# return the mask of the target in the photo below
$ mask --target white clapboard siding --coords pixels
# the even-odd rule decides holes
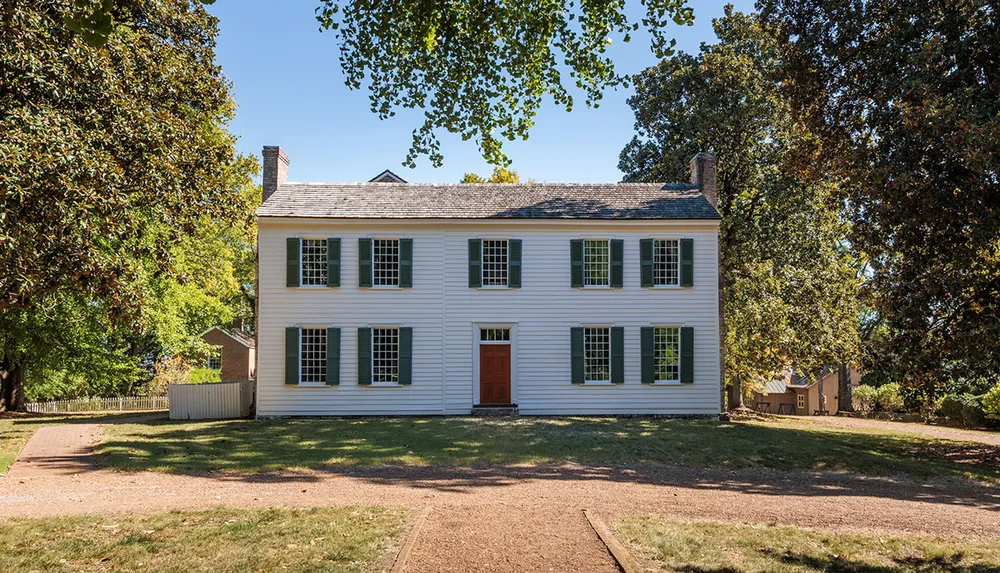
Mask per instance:
[[[181,420],[220,419],[249,417],[253,394],[253,381],[234,381],[226,382],[195,384],[169,384],[168,389],[170,419]]]
[[[514,399],[523,414],[714,414],[720,412],[717,267],[717,221],[644,222],[640,221],[359,221],[261,218],[259,229],[260,266],[257,413],[264,416],[402,414],[469,414],[476,400],[474,345],[475,323],[508,323],[516,325],[512,362]],[[408,386],[366,387],[357,385],[357,327],[383,324],[413,327],[413,384]],[[341,327],[341,385],[284,385],[284,330],[295,325],[306,327]],[[591,325],[625,326],[625,383],[621,385],[570,384],[570,327]],[[695,334],[693,385],[644,385],[640,383],[640,327],[651,325],[692,326]],[[413,289],[358,288],[357,250],[359,237],[406,237],[414,239]],[[286,288],[286,237],[309,238],[341,237],[341,287]],[[522,289],[469,289],[468,284],[468,238],[518,238],[522,240]],[[570,287],[570,240],[574,238],[624,238],[624,289],[575,289]],[[639,239],[646,238],[694,238],[694,286],[690,288],[640,288]]]

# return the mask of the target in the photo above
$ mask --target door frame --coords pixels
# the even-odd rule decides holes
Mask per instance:
[[[472,402],[474,406],[480,405],[480,333],[481,329],[499,328],[511,330],[510,341],[495,342],[491,341],[484,344],[494,344],[509,345],[511,349],[510,356],[511,398],[511,404],[518,404],[518,322],[473,322],[471,327],[473,360],[473,378],[472,382],[473,396]]]

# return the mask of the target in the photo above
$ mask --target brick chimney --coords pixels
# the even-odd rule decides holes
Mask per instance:
[[[263,167],[263,201],[266,202],[269,197],[276,191],[279,186],[287,182],[289,159],[287,154],[278,146],[264,146],[262,151]]]
[[[700,192],[703,194],[713,207],[718,208],[717,166],[718,160],[716,154],[709,152],[701,152],[694,156],[690,162],[691,178],[691,183],[696,184]]]

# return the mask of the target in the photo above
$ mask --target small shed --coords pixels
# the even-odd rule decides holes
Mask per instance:
[[[230,330],[216,326],[203,333],[201,337],[206,343],[215,346],[221,347],[221,352],[219,356],[214,356],[207,359],[206,367],[220,370],[220,376],[222,380],[229,381],[250,380],[255,378],[255,342],[253,337],[238,326]]]

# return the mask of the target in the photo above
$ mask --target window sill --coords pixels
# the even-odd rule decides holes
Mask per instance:
[[[678,289],[685,288],[678,284],[679,285],[656,285],[643,287],[649,289],[670,290],[674,290]]]
[[[325,383],[317,382],[301,382],[298,384],[293,385],[289,384],[286,386],[305,388],[318,388],[335,387],[338,385],[329,385]]]
[[[325,284],[321,285],[301,285],[298,287],[291,287],[289,288],[311,289],[317,289],[336,288],[334,287],[329,287]]]
[[[373,382],[367,385],[362,385],[369,387],[398,387],[407,386],[396,382]]]
[[[483,285],[485,286],[473,287],[479,290],[513,290],[513,288],[509,286],[505,285]]]
[[[646,384],[652,386],[654,385],[659,386],[678,386],[691,385],[690,383],[686,384],[681,382],[678,380],[657,380],[650,384]]]

